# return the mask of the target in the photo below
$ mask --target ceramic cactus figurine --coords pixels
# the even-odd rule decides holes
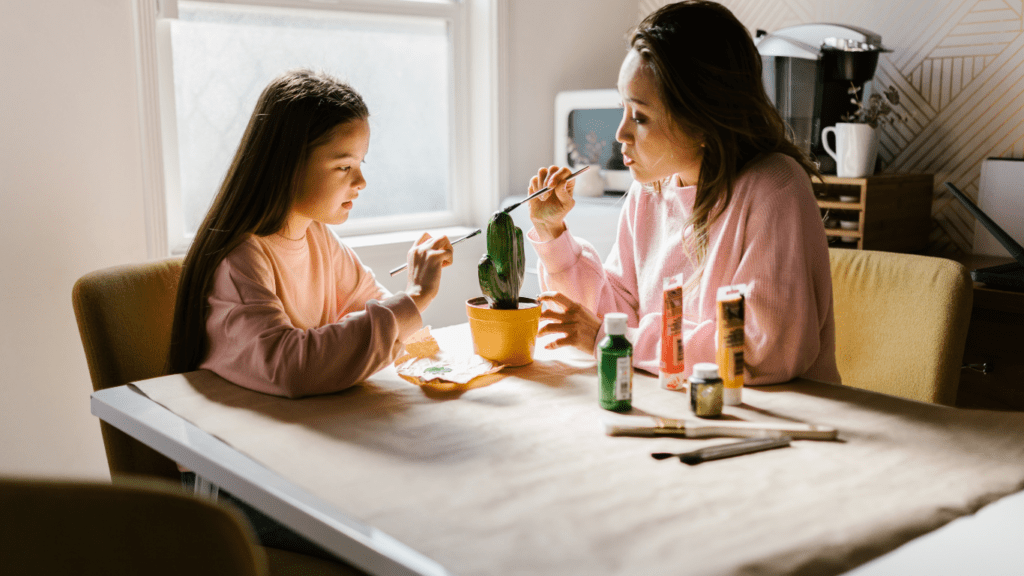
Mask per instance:
[[[523,233],[514,223],[511,216],[505,212],[499,211],[494,214],[488,224],[486,242],[487,253],[482,257],[478,266],[479,285],[492,309],[517,309],[519,304],[519,294],[523,281],[525,270],[525,255]]]

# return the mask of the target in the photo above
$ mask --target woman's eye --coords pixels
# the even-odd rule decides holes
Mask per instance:
[[[646,119],[640,116],[633,116],[632,119],[634,123],[638,124],[638,125],[646,123]]]
[[[343,166],[345,167],[341,167],[338,169],[344,172],[347,172],[352,168],[349,166]]]

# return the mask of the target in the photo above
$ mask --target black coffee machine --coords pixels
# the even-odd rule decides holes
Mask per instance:
[[[822,174],[836,174],[835,161],[825,151],[821,142],[821,131],[826,127],[835,125],[845,115],[857,111],[849,93],[851,85],[861,89],[860,97],[864,102],[870,96],[879,53],[890,51],[882,47],[880,35],[854,26],[821,23],[792,26],[769,33],[758,30],[755,42],[762,57],[764,82],[767,93],[793,132],[795,141],[817,159]]]

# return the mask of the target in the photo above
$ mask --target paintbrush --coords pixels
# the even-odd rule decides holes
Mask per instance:
[[[688,438],[789,436],[794,439],[821,440],[834,440],[837,436],[837,430],[829,426],[792,422],[756,422],[733,420],[714,420],[699,418],[672,419],[641,415],[610,414],[601,414],[606,434],[613,436],[630,436],[653,437],[663,436]]]
[[[712,460],[731,457],[760,451],[789,446],[792,440],[789,436],[774,437],[750,438],[737,442],[713,446],[693,451],[681,453],[651,453],[652,458],[659,460],[676,457],[682,462],[693,465]]]
[[[451,242],[452,246],[477,235],[483,231],[481,229],[477,229],[466,235]],[[408,267],[408,263],[407,263],[395,268],[390,271],[390,275],[393,276],[400,272],[404,270]]]
[[[519,206],[542,194],[551,191],[552,187],[546,187],[531,194],[523,200],[507,207],[501,211],[508,213]],[[481,233],[481,229],[477,229],[467,235],[452,242],[453,246],[462,241]],[[576,172],[571,174],[566,179],[566,183],[591,167],[588,164]],[[391,270],[389,275],[393,276],[407,268],[408,264],[404,264]]]
[[[521,201],[504,208],[502,211],[506,213],[510,213],[514,209],[523,204],[544,193],[551,191],[552,187],[546,187],[531,194]],[[591,167],[587,165],[576,172],[569,175],[565,181],[568,182]]]

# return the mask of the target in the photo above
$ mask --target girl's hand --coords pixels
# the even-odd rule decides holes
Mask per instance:
[[[536,176],[531,179],[528,191],[529,195],[547,186],[554,188],[549,192],[543,194],[529,202],[531,220],[541,241],[549,241],[558,237],[566,229],[564,218],[574,206],[573,191],[575,181],[566,182],[566,178],[571,174],[571,169],[554,166],[548,168],[541,168]]]
[[[451,264],[453,260],[453,247],[447,236],[433,238],[425,232],[422,237],[416,242],[407,254],[408,274],[406,293],[412,298],[418,309],[422,313],[436,296],[439,288],[442,268]]]
[[[560,310],[556,310],[550,307],[545,307],[541,313],[541,319],[550,321],[542,325],[538,332],[539,336],[550,334],[563,334],[564,336],[554,340],[546,345],[545,349],[552,349],[565,346],[573,346],[589,354],[593,354],[597,335],[601,325],[600,319],[583,306],[561,293],[557,292],[546,292],[538,295],[538,302],[556,305]]]

